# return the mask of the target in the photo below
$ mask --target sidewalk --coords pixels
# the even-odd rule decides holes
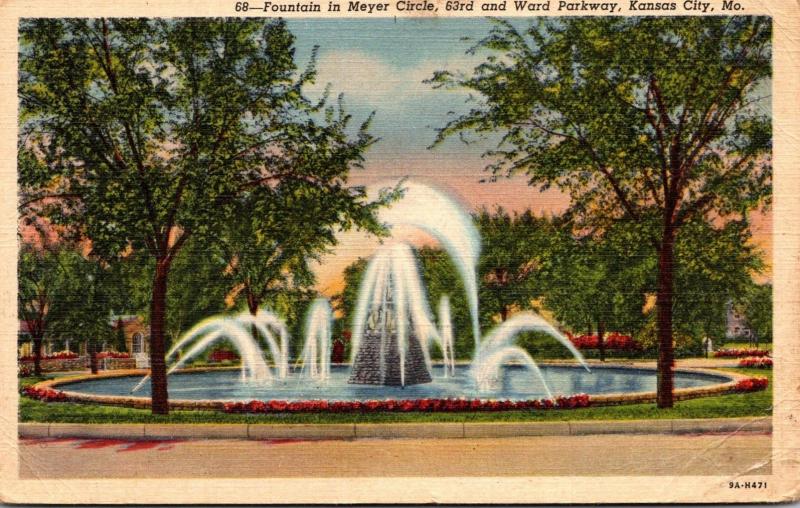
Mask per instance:
[[[566,436],[616,434],[692,434],[749,432],[768,433],[772,431],[771,418],[721,418],[715,419],[614,420],[547,422],[506,422],[480,423],[476,422],[349,424],[79,424],[57,423],[19,423],[19,436],[27,438],[154,439],[190,438],[195,439],[349,439],[376,438],[391,439],[424,438],[492,438],[534,436]]]

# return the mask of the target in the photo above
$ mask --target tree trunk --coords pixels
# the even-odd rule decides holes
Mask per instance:
[[[605,362],[605,347],[604,342],[605,324],[603,320],[598,320],[598,324],[597,328],[598,332],[598,344],[599,358],[601,362]]]
[[[34,359],[34,374],[37,376],[41,376],[42,372],[41,369],[42,349],[42,345],[43,341],[41,336],[33,337]]]
[[[674,229],[670,226],[665,226],[658,261],[658,283],[656,300],[659,350],[658,361],[657,396],[657,407],[662,408],[669,408],[673,406],[673,378],[674,360],[672,328],[673,282],[674,256]]]
[[[156,268],[153,283],[150,316],[150,357],[151,379],[151,409],[153,414],[168,414],[169,410],[165,354],[166,350],[165,339],[165,318],[167,285],[169,268],[169,263],[166,259],[158,258],[156,264]]]
[[[500,314],[501,318],[501,322],[505,322],[507,319],[509,311],[509,309],[507,305],[502,305],[501,308]]]
[[[248,309],[251,315],[255,316],[258,311],[260,303],[260,299],[254,292],[250,290],[249,286],[245,288],[246,294]]]
[[[98,366],[97,349],[95,344],[93,341],[89,341],[88,346],[90,362],[90,369],[92,374],[98,374]]]
[[[256,316],[258,312],[259,306],[259,301],[252,291],[247,288],[247,302],[249,311],[252,316]],[[254,339],[257,340],[259,336],[258,329],[254,322],[251,326],[251,333]]]

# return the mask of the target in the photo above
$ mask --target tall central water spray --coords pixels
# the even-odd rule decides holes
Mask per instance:
[[[381,210],[379,214],[380,220],[389,226],[410,226],[418,228],[432,235],[443,245],[459,271],[465,289],[471,317],[475,354],[477,354],[481,343],[478,310],[478,292],[476,268],[480,253],[480,235],[470,214],[461,206],[445,194],[426,185],[416,182],[403,182],[404,193],[402,199],[391,206]]]
[[[403,242],[382,246],[370,260],[360,287],[353,323],[352,350],[352,371],[350,382],[356,384],[408,385],[430,382],[431,361],[428,350],[431,343],[443,343],[432,321],[426,296],[411,247]]]

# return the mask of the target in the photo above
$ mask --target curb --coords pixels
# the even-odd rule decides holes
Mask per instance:
[[[22,438],[62,438],[66,437],[100,439],[163,439],[178,438],[201,439],[247,439],[254,440],[277,439],[404,439],[495,438],[533,436],[581,436],[611,434],[684,434],[749,432],[772,433],[772,418],[756,418],[686,419],[658,420],[541,422],[510,422],[488,423],[464,422],[365,424],[144,424],[84,424],[23,422],[18,424],[18,435]]]

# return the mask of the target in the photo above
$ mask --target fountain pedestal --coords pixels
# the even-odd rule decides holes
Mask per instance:
[[[428,371],[421,345],[415,335],[411,333],[407,338],[408,342],[405,358],[405,367],[404,380],[401,376],[401,362],[396,333],[382,333],[376,330],[369,330],[364,335],[354,362],[348,384],[362,384],[396,386],[401,386],[428,383],[433,381]]]

